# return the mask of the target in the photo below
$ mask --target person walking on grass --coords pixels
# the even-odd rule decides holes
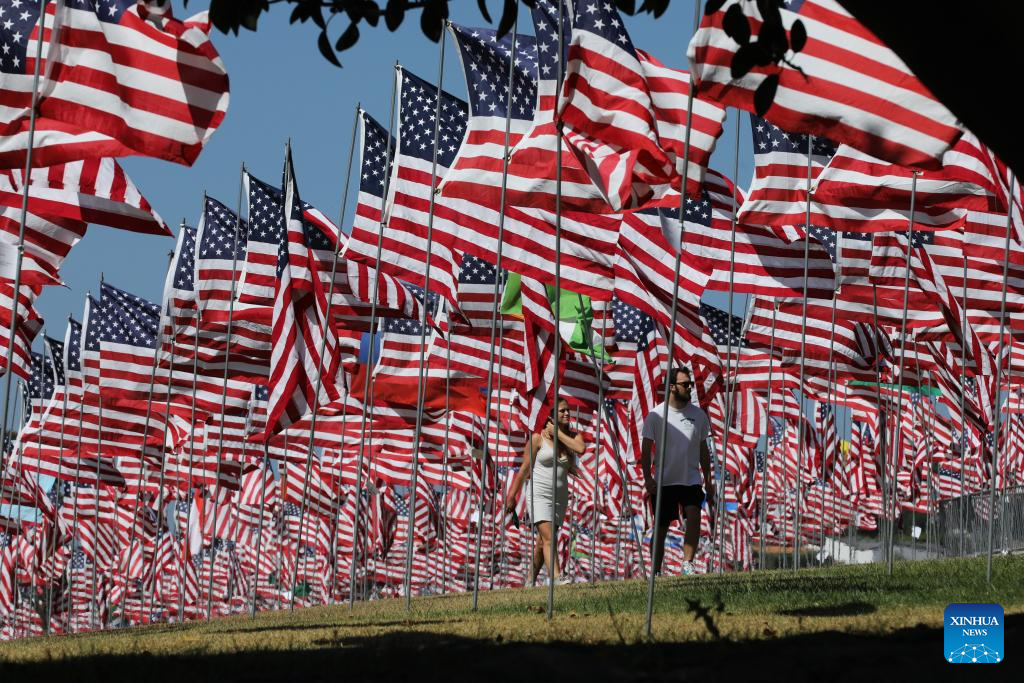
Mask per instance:
[[[505,508],[507,513],[513,513],[520,492],[526,480],[530,480],[531,491],[527,493],[527,509],[537,532],[532,567],[531,582],[535,582],[541,568],[546,563],[549,577],[563,584],[557,556],[551,558],[551,538],[564,519],[568,501],[568,475],[576,470],[576,457],[584,451],[585,445],[582,436],[570,426],[570,408],[566,399],[559,399],[554,420],[549,418],[541,432],[532,434],[524,449],[523,462],[513,480],[506,499]],[[556,464],[554,454],[555,438],[559,440],[559,456]]]
[[[662,426],[665,404],[661,403],[654,407],[644,420],[642,431],[641,464],[646,489],[650,495],[652,516],[656,508],[657,484],[661,478],[663,500],[659,517],[655,522],[654,545],[652,553],[653,572],[660,575],[667,532],[672,521],[678,519],[681,507],[684,521],[683,574],[692,574],[694,570],[693,561],[699,538],[702,504],[706,499],[710,507],[715,503],[715,488],[710,469],[710,456],[706,440],[710,432],[710,422],[705,412],[691,400],[693,383],[690,371],[685,368],[672,368],[668,405],[668,421],[662,473],[654,472],[653,456],[656,452],[657,441],[662,438]]]

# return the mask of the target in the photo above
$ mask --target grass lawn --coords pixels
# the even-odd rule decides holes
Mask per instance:
[[[0,682],[67,676],[69,681],[172,680],[189,683],[194,680],[435,680],[472,679],[599,680],[614,679],[681,680],[733,674],[758,676],[758,680],[861,680],[873,671],[924,675],[933,668],[950,666],[942,660],[943,608],[951,602],[998,602],[1006,608],[1006,662],[994,668],[999,676],[1010,676],[1018,656],[1024,661],[1024,627],[1024,560],[997,557],[992,585],[984,581],[984,559],[898,562],[891,578],[880,565],[662,579],[657,586],[653,640],[644,639],[645,583],[638,581],[557,587],[554,619],[546,620],[546,588],[481,593],[479,612],[472,612],[470,594],[415,599],[409,613],[400,599],[357,604],[351,612],[346,605],[220,619],[210,622],[26,640],[0,645]]]

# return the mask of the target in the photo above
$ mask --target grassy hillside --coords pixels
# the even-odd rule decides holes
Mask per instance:
[[[984,559],[898,563],[891,578],[881,566],[835,567],[817,570],[664,579],[658,584],[653,641],[644,640],[645,583],[629,582],[557,587],[555,619],[545,618],[546,588],[481,593],[479,612],[473,614],[469,594],[415,599],[410,613],[399,600],[297,610],[215,620],[210,623],[163,626],[0,644],[0,681],[65,675],[74,681],[135,679],[147,683],[158,680],[354,680],[553,679],[594,680],[643,678],[673,680],[706,675],[755,674],[759,680],[858,679],[877,668],[922,673],[942,665],[942,610],[950,602],[1000,602],[1007,612],[1007,661],[996,673],[1008,675],[1017,656],[1012,643],[1024,644],[1024,562],[1017,558],[997,558],[993,585],[984,582]]]

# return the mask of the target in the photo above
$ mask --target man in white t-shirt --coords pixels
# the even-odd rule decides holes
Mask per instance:
[[[683,512],[685,529],[683,574],[693,574],[692,562],[699,538],[701,507],[706,498],[709,505],[714,505],[715,495],[714,483],[710,470],[710,456],[706,440],[710,432],[710,422],[704,411],[691,401],[693,383],[690,371],[684,368],[669,369],[672,376],[668,405],[668,423],[661,483],[663,500],[660,515],[655,524],[655,541],[652,560],[655,573],[661,571],[665,540],[671,522],[678,518],[680,507]],[[656,507],[658,483],[653,464],[657,441],[662,438],[662,423],[666,404],[660,403],[645,418],[642,430],[641,465],[646,488],[651,497],[652,515]]]

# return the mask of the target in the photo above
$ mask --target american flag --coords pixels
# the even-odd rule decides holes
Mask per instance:
[[[854,230],[880,232],[896,230],[905,232],[913,210],[914,230],[948,229],[963,226],[967,210],[985,211],[993,208],[989,196],[983,188],[968,182],[955,180],[948,170],[916,172],[909,168],[884,162],[847,145],[840,145],[826,168],[817,176],[813,196],[822,217],[821,222],[838,230]]]
[[[387,377],[417,380],[420,373],[420,356],[421,348],[420,339],[423,332],[421,321],[408,318],[387,318],[381,321],[382,338],[380,355],[374,370],[374,378]],[[426,297],[428,311],[436,311],[439,305],[440,295],[431,291]],[[428,368],[427,377],[443,379],[447,376],[446,367]],[[417,298],[423,300],[423,289],[409,284],[410,289]],[[431,345],[435,332],[428,329],[424,344]]]
[[[554,92],[553,45],[543,42],[539,53],[532,39],[518,35],[513,56],[511,34],[498,38],[493,30],[455,27],[451,30],[463,57],[471,115],[466,138],[441,185],[434,227],[443,233],[456,252],[468,252],[491,262],[497,262],[497,225],[502,222],[504,233],[501,247],[503,268],[549,283],[554,281],[554,155],[545,147],[553,130]],[[566,211],[562,214],[562,274],[564,285],[582,293],[598,295],[609,286],[618,218]],[[570,177],[575,169],[587,192],[607,211],[605,203],[567,147],[562,151],[567,170],[563,187],[567,207],[575,193]],[[552,96],[541,95],[542,106],[550,107],[545,114],[534,111],[538,59],[550,80],[546,85]],[[509,157],[505,207],[501,207],[501,178],[505,163],[505,116],[509,121]],[[518,150],[540,141],[541,148],[525,153],[526,158],[538,154],[545,160],[517,158]],[[535,8],[535,19],[554,8],[548,1]],[[551,195],[534,207],[539,192]],[[513,75],[512,94],[508,97],[510,64]],[[523,136],[532,129],[539,136],[528,140]],[[538,123],[538,117],[549,119],[549,123]]]
[[[33,341],[42,327],[42,319],[35,310],[34,303],[37,296],[36,289],[28,285],[21,285],[16,301],[13,295],[13,287],[9,286],[0,288],[0,318],[9,324],[0,325],[0,346],[8,348],[10,341],[10,322],[14,315],[16,304],[17,312],[17,321],[14,340],[14,358],[10,365],[6,354],[0,355],[0,372],[10,371],[26,380],[30,377],[30,351]]]
[[[222,202],[205,195],[202,215],[196,233],[195,268],[198,296],[204,322],[222,324],[226,322],[229,307],[234,291],[234,283],[242,264],[246,263],[246,254],[248,225]]]
[[[35,287],[58,283],[60,267],[74,245],[78,243],[85,234],[88,225],[81,221],[59,218],[49,220],[30,211],[26,215],[24,230],[24,259],[22,265],[22,284]],[[7,239],[0,242],[0,275],[12,281],[16,263],[15,245],[21,232],[20,204],[22,194],[19,190],[17,194],[17,207],[0,207],[0,232],[7,233]],[[0,188],[6,185],[0,175]],[[0,196],[7,195],[1,188]],[[30,290],[23,288],[23,293]]]
[[[283,195],[280,190],[256,178],[250,172],[244,172],[243,179],[248,200],[248,232],[246,242],[246,256],[244,269],[238,282],[238,303],[265,309],[272,309],[275,297],[279,247],[281,243],[284,220],[282,212]]]
[[[750,114],[754,155],[754,178],[745,200],[738,213],[738,220],[745,224],[777,226],[803,226],[806,222],[808,198],[808,162],[811,166],[811,186],[835,154],[836,146],[826,138],[813,137],[808,150],[808,135],[790,133],[758,116]],[[811,223],[826,224],[819,207],[811,203]]]
[[[276,274],[279,281],[274,302],[272,334],[273,342],[269,376],[270,396],[264,441],[317,407],[327,405],[340,397],[335,377],[340,357],[337,351],[337,338],[334,328],[327,319],[327,296],[320,277],[320,266],[315,251],[335,250],[327,235],[302,218],[303,205],[300,199],[289,147],[286,154],[284,215],[286,219],[285,230],[281,236]]]
[[[684,241],[702,268],[712,275],[707,288],[722,291],[728,289],[731,271],[734,291],[779,296],[803,296],[804,262],[804,244],[792,241],[800,237],[791,226],[781,232],[774,229],[738,223],[733,233],[733,209],[743,204],[744,196],[731,180],[713,170],[708,171],[703,192],[699,198],[688,198],[685,208]],[[835,286],[832,262],[818,245],[812,242],[808,258],[808,296],[830,299]],[[679,235],[678,223],[672,221],[669,234]],[[679,214],[674,211],[667,215],[677,222]]]
[[[466,132],[468,114],[466,102],[441,91],[438,107],[438,88],[400,67],[396,74],[400,94],[399,111],[399,143],[389,188],[387,224],[377,227],[384,232],[380,262],[376,262],[378,236],[375,231],[354,232],[348,244],[348,255],[382,271],[422,287],[426,278],[428,217],[432,191],[437,188],[454,159]],[[430,290],[439,292],[456,308],[458,262],[442,232],[433,230],[430,260]],[[431,175],[436,151],[436,176]],[[439,135],[435,145],[435,126]]]
[[[138,233],[168,236],[172,233],[116,160],[109,158],[95,158],[58,165],[31,169],[29,176],[30,195],[27,209],[39,219],[73,225],[79,222],[108,226]],[[0,173],[0,211],[13,218],[13,210],[20,211],[25,183],[23,170],[11,169]]]
[[[211,26],[205,12],[183,22],[172,18],[169,6],[153,1],[116,0],[99,4],[86,0],[70,0],[57,4],[55,21],[60,30],[48,56],[48,72],[39,109],[40,116],[98,132],[116,140],[123,148],[117,155],[140,154],[191,165],[224,117],[228,102],[228,79],[226,70],[208,37]],[[137,86],[140,76],[159,82],[159,97]],[[92,156],[92,150],[78,150],[81,155]]]
[[[853,17],[835,0],[791,0],[779,9],[782,26],[789,31],[798,19],[806,29],[807,41],[800,52],[787,51],[787,62],[756,66],[737,79],[730,72],[739,46],[724,30],[724,16],[736,5],[743,21],[751,27],[751,44],[755,44],[763,21],[760,8],[754,4],[733,0],[705,15],[687,50],[700,92],[728,105],[755,112],[755,92],[771,79],[775,81],[774,100],[765,117],[787,130],[820,136],[848,144],[887,161],[907,166],[937,167],[943,154],[962,134],[955,117],[918,80],[898,56]]]
[[[577,2],[573,23],[564,83],[559,109],[565,138],[612,210],[617,211],[644,207],[666,192],[675,170],[673,160],[661,145],[657,133],[658,121],[651,93],[639,56],[616,9],[610,2]],[[692,192],[696,192],[701,180],[700,168],[706,164],[709,150],[698,149],[691,157],[694,172]]]

